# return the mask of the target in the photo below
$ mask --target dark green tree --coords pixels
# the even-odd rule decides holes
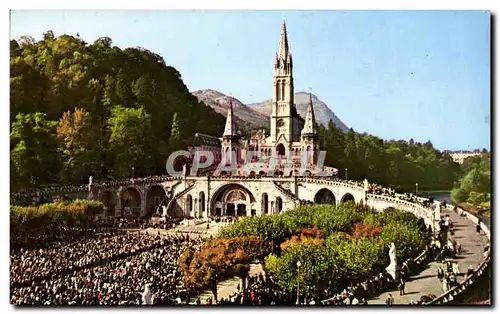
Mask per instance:
[[[37,112],[39,113],[18,114],[12,126],[12,130],[10,135],[11,151],[11,186],[13,190],[21,187],[38,186],[57,181],[60,165],[57,151],[58,145],[56,133],[57,122],[46,120],[46,114]]]

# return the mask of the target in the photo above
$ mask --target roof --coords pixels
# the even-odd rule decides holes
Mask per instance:
[[[195,136],[194,141],[194,145],[197,146],[204,146],[221,147],[221,143],[219,138],[217,137],[199,133],[196,133]]]

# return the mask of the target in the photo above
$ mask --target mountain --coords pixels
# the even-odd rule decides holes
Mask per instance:
[[[229,96],[217,91],[209,89],[192,92],[192,94],[198,98],[197,99],[213,109],[218,113],[226,117],[230,104],[230,100],[232,99],[234,115],[236,119],[237,126],[245,132],[256,129],[269,129],[270,124],[270,120],[269,116],[255,111],[243,104],[238,99]]]
[[[265,128],[269,129],[270,123],[271,107],[272,99],[261,102],[246,105],[232,96],[234,114],[236,118],[236,122],[241,129],[245,132],[252,130]],[[202,102],[214,109],[216,112],[226,116],[229,106],[231,97],[220,92],[210,89],[194,91],[192,94],[198,98]],[[331,111],[325,103],[320,100],[313,94],[312,98],[316,121],[319,124],[327,126],[330,120],[345,133],[349,128]],[[295,101],[298,113],[301,117],[305,118],[309,101],[309,93],[301,92],[295,93]]]
[[[325,103],[320,100],[312,93],[312,99],[316,122],[322,125],[327,126],[330,120],[332,120],[334,124],[344,132],[347,132],[349,129],[329,108]],[[307,108],[309,101],[309,93],[303,92],[295,93],[295,99],[294,99],[298,112],[300,116],[305,117],[307,112]],[[249,104],[248,107],[259,113],[264,114],[269,117],[271,113],[271,106],[272,100],[270,99],[265,101],[257,103]]]

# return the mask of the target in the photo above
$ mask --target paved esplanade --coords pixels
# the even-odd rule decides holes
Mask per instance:
[[[458,241],[461,245],[461,254],[454,260],[458,262],[460,273],[464,275],[457,276],[457,282],[461,283],[469,265],[476,269],[483,259],[483,243],[485,236],[482,231],[480,236],[476,232],[476,223],[470,220],[466,217],[462,217],[458,214],[448,208],[441,210],[442,216],[449,214],[454,225],[455,233],[452,237]],[[409,278],[405,285],[405,295],[400,296],[399,289],[395,288],[376,297],[371,300],[368,300],[369,304],[384,304],[390,293],[394,299],[394,304],[408,304],[412,301],[418,301],[422,295],[434,294],[438,297],[444,293],[441,281],[437,277],[437,271],[439,266],[446,271],[446,265],[438,262],[431,262],[424,271]]]

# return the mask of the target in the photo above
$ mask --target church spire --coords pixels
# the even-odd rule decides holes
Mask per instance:
[[[317,131],[316,129],[314,112],[312,98],[312,94],[310,90],[310,99],[305,120],[304,127],[301,133],[302,133],[303,137],[305,135],[313,136],[317,135]]]
[[[288,39],[287,36],[286,25],[285,21],[283,21],[281,35],[278,53],[278,59],[285,60],[287,60],[289,53]]]
[[[236,136],[236,129],[233,116],[233,111],[232,96],[230,96],[230,106],[226,119],[225,129],[223,135],[223,137],[231,137]]]

